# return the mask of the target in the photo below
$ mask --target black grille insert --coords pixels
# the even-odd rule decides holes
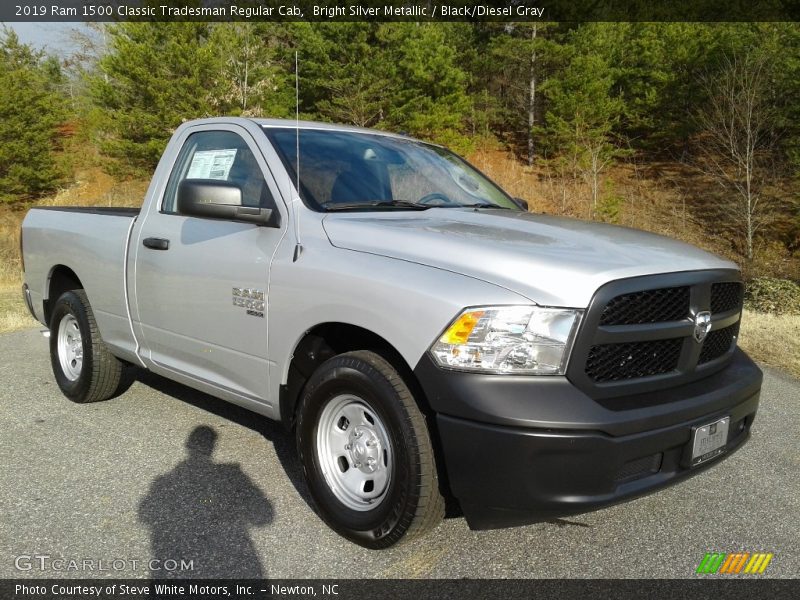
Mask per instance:
[[[615,481],[628,481],[641,478],[658,472],[662,466],[663,456],[662,452],[653,455],[633,460],[624,464],[615,477]]]
[[[689,306],[690,296],[689,287],[683,286],[640,291],[620,295],[615,297],[606,305],[601,316],[600,325],[613,325],[640,324],[681,320],[689,314]]]
[[[739,323],[735,324],[725,328],[709,332],[703,344],[698,362],[698,364],[703,364],[721,357],[727,353],[731,348],[738,333]]]
[[[711,313],[715,314],[735,309],[741,306],[743,295],[743,287],[741,283],[737,282],[722,282],[720,283],[714,283],[711,288]]]
[[[594,382],[605,382],[652,376],[670,372],[677,369],[683,341],[682,337],[664,340],[596,345],[591,347],[586,364],[586,373]]]

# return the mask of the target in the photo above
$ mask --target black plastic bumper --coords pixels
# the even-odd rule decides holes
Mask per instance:
[[[437,428],[451,492],[458,500],[471,529],[486,529],[526,524],[593,510],[656,490],[701,472],[739,448],[748,438],[758,405],[762,372],[743,352],[737,350],[730,365],[707,379],[639,398],[620,398],[601,405],[570,384],[565,378],[546,378],[480,375],[441,370],[424,357],[415,371],[433,409],[437,412]],[[731,416],[726,453],[696,468],[688,468],[688,452],[693,427],[706,424],[724,416]]]

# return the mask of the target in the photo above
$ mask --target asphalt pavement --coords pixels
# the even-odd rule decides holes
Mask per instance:
[[[471,532],[462,518],[449,518],[427,537],[382,552],[368,551],[343,540],[331,531],[311,509],[291,437],[271,421],[159,377],[144,372],[130,390],[114,400],[90,405],[74,405],[60,394],[50,370],[47,341],[35,330],[0,335],[0,577],[127,577],[414,578],[439,577],[534,578],[591,577],[614,578],[690,578],[706,552],[774,552],[774,557],[762,577],[797,577],[800,572],[800,438],[800,381],[768,368],[752,441],[722,463],[694,478],[653,495],[590,514],[525,527],[484,532]]]

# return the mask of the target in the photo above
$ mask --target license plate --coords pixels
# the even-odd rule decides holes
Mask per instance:
[[[724,453],[726,449],[730,419],[730,417],[726,417],[709,424],[693,428],[693,436],[691,466],[696,466],[714,458]]]

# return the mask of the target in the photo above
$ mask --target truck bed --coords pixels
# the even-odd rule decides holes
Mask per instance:
[[[108,345],[123,352],[130,351],[133,341],[128,318],[126,267],[129,238],[134,223],[140,212],[137,208],[96,207],[34,207],[27,214],[22,225],[22,240],[24,248],[26,280],[30,288],[31,298],[37,319],[46,324],[47,319],[43,311],[43,300],[49,299],[49,283],[54,272],[72,271],[82,283],[91,299],[95,317]]]

